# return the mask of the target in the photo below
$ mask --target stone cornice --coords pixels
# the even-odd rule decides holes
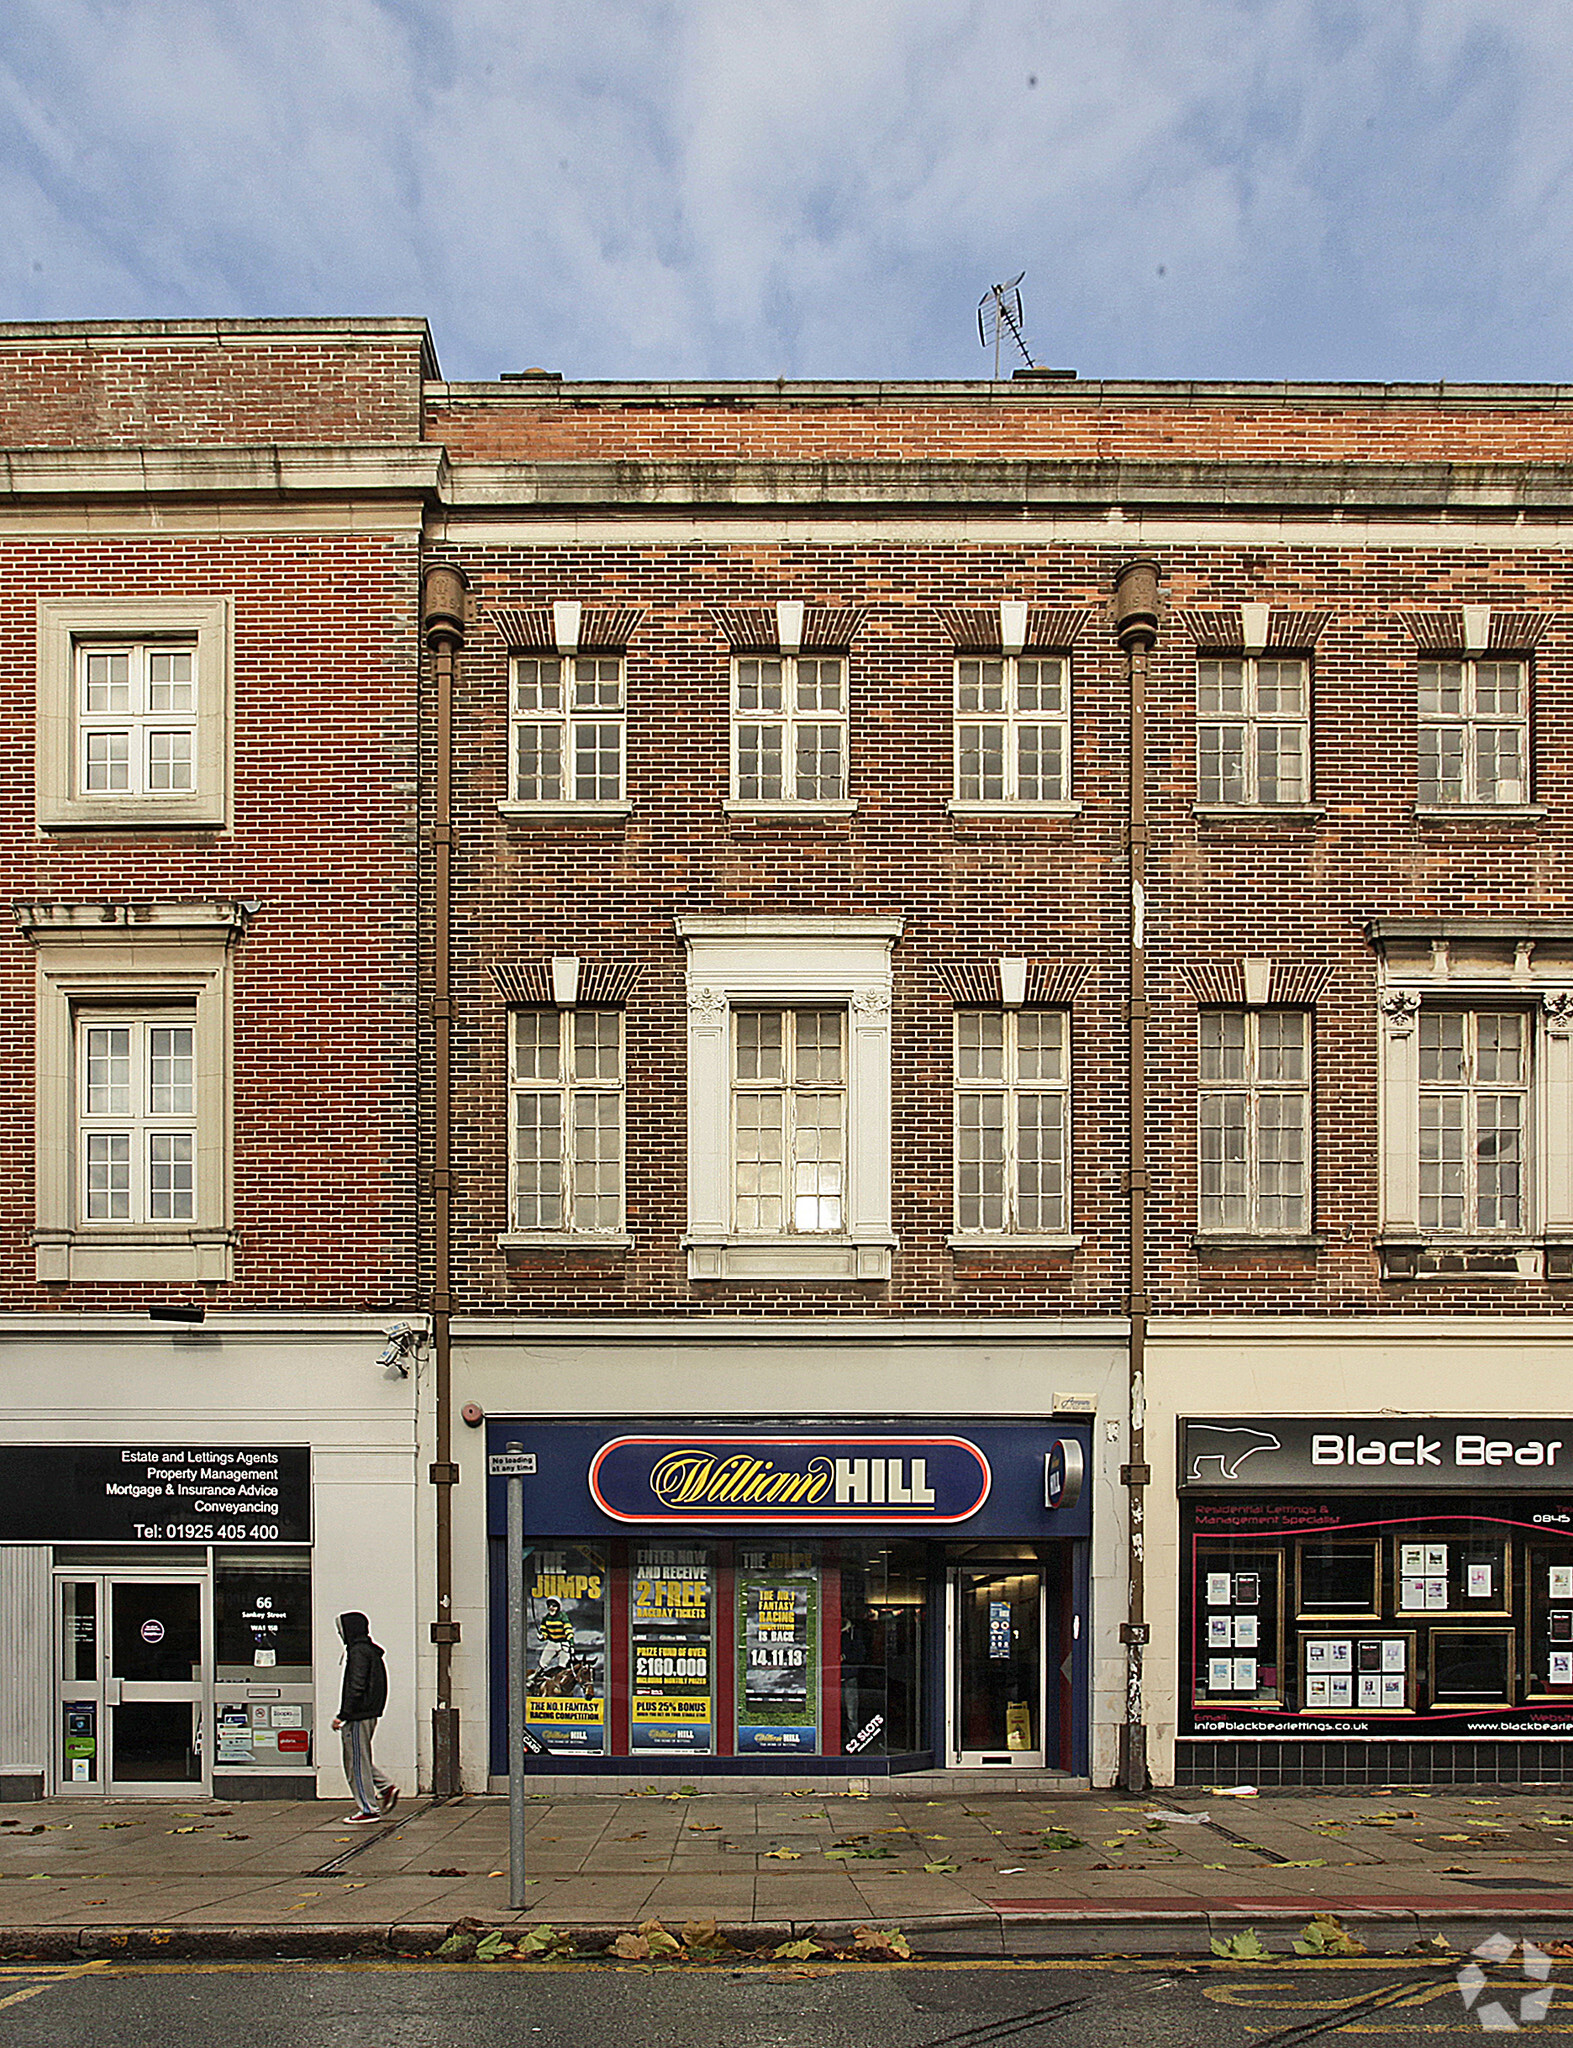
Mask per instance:
[[[897,508],[940,516],[966,506],[1023,512],[1100,511],[1109,507],[1236,516],[1253,511],[1407,516],[1445,514],[1508,519],[1524,513],[1563,516],[1573,507],[1573,462],[1449,464],[1336,461],[1134,461],[970,460],[768,461],[720,459],[703,461],[454,462],[442,498],[453,512],[667,508],[844,510]]]
[[[448,476],[446,451],[439,445],[359,446],[270,444],[246,447],[128,447],[105,449],[0,449],[0,503],[118,500],[335,497],[360,499],[390,497],[436,500]]]

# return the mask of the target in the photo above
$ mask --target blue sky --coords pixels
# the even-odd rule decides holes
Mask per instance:
[[[1087,376],[1544,380],[1573,377],[1573,8],[1545,0],[686,0],[10,0],[0,30],[5,319],[424,313],[450,378],[542,365],[575,377],[969,377],[987,373],[973,311],[987,285],[1024,268],[1028,340],[1037,359]]]

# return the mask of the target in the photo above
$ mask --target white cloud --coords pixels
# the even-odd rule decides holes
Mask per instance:
[[[1561,377],[1573,284],[1573,196],[1565,112],[1573,79],[1573,28],[1556,5],[1476,0],[1037,0],[580,0],[260,0],[14,0],[0,39],[0,196],[11,230],[0,260],[10,318],[412,312],[429,316],[449,375],[484,376],[537,361],[579,376],[976,375],[984,369],[971,311],[987,284],[1025,266],[1029,330],[1041,357],[1095,374],[1180,376]]]

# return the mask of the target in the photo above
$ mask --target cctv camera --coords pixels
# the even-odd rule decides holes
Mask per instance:
[[[415,1348],[418,1341],[417,1333],[408,1324],[400,1323],[387,1329],[385,1333],[387,1340],[377,1359],[379,1365],[396,1369],[401,1377],[407,1376],[406,1358]]]

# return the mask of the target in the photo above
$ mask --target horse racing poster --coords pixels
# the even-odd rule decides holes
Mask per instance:
[[[586,1547],[532,1550],[525,1558],[526,1651],[525,1726],[548,1751],[571,1754],[603,1753],[606,1747],[607,1637],[606,1607],[607,1567],[603,1553]]]
[[[630,1600],[630,1751],[709,1754],[713,1746],[713,1572],[709,1551],[695,1548],[644,1547],[635,1551]]]
[[[737,1745],[739,1752],[815,1754],[818,1749],[819,1662],[818,1653],[818,1573],[812,1567],[785,1572],[739,1572],[737,1598],[740,1622],[738,1649]]]

